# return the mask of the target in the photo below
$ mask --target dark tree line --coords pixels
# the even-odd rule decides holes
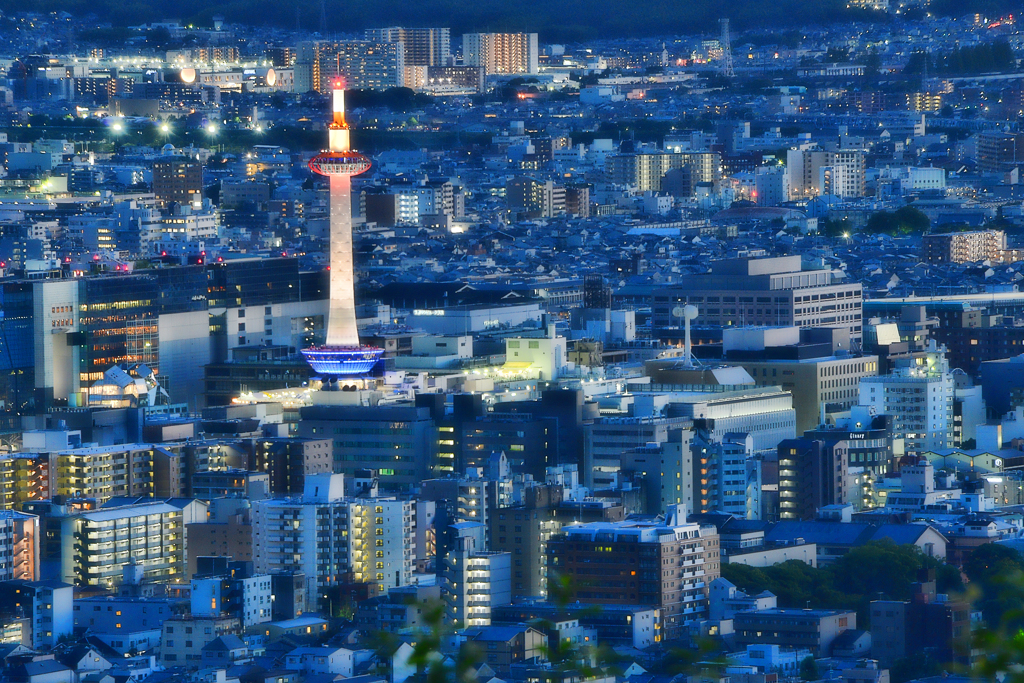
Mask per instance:
[[[758,568],[728,563],[721,565],[722,576],[750,595],[767,590],[777,595],[779,607],[803,608],[846,609],[858,611],[858,622],[867,624],[868,606],[872,599],[910,600],[912,587],[921,569],[932,569],[936,571],[939,591],[957,593],[963,590],[958,570],[922,553],[915,545],[896,545],[888,539],[869,543],[854,549],[827,567],[816,568],[795,560],[768,567]]]
[[[1016,63],[1015,56],[1009,42],[1001,40],[974,46],[956,47],[947,54],[931,55],[924,52],[915,52],[909,60],[903,72],[910,74],[922,74],[926,66],[930,74],[956,75],[1011,71],[1015,69]]]

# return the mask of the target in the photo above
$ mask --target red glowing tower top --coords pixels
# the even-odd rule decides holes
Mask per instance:
[[[332,109],[333,117],[328,129],[328,148],[310,160],[309,167],[313,172],[323,176],[356,175],[364,172],[370,168],[371,162],[367,157],[350,149],[350,130],[345,117],[345,100],[343,82],[336,78],[332,93]]]

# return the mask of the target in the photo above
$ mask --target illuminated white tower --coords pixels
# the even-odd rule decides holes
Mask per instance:
[[[382,349],[360,345],[355,313],[353,248],[351,206],[351,177],[369,170],[371,163],[367,157],[350,149],[350,130],[345,118],[345,103],[343,83],[336,79],[332,93],[332,106],[333,118],[329,128],[328,148],[309,161],[309,168],[315,173],[329,177],[330,187],[330,272],[329,283],[330,302],[325,346],[305,348],[302,353],[314,371],[328,379],[361,374],[370,371],[383,353]]]

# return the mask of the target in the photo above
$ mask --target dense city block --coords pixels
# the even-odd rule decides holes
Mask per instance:
[[[993,683],[1020,679],[1024,601],[1024,42],[1015,3],[887,0],[761,5],[659,7],[566,6],[376,8],[355,2],[349,15],[323,0],[309,5],[194,6],[67,2],[67,11],[8,6],[0,17],[0,680],[16,683],[773,683]]]

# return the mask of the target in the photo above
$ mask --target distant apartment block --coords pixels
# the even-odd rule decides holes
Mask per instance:
[[[787,150],[787,168],[789,175],[790,199],[807,198],[824,195],[832,195],[844,198],[864,197],[866,184],[866,155],[864,151],[845,149],[834,151],[828,151],[805,145],[804,148]]]
[[[1006,234],[1000,230],[984,230],[979,231],[933,234],[923,235],[923,253],[925,261],[929,263],[963,263],[987,260],[997,261],[1002,259],[1003,252],[1007,249]]]
[[[299,52],[298,63],[311,70],[309,76],[311,89],[324,93],[331,92],[333,78],[340,77],[344,79],[347,87],[353,89],[384,89],[404,86],[405,60],[405,51],[401,43],[366,40],[349,40],[345,41],[320,41],[301,44]]]
[[[153,190],[158,200],[165,202],[174,202],[182,204],[190,204],[201,200],[203,177],[203,166],[201,162],[191,158],[175,156],[156,160],[153,165]]]
[[[469,33],[463,35],[463,61],[465,65],[484,67],[486,74],[538,74],[538,35],[534,33]]]
[[[450,28],[420,28],[386,27],[388,28],[369,29],[365,31],[365,39],[372,42],[401,43],[404,49],[404,61],[406,66],[447,66],[450,55]]]
[[[343,476],[320,474],[306,477],[304,494],[299,498],[256,501],[253,507],[253,558],[256,571],[262,574],[300,572],[306,577],[307,604],[316,605],[322,589],[348,583],[367,583],[374,595],[411,582],[413,551],[413,505],[412,501],[389,498],[345,499],[343,493]]]
[[[758,644],[773,644],[785,647],[809,648],[816,658],[829,656],[832,644],[839,635],[848,630],[857,628],[856,613],[836,610],[790,609],[779,608],[757,611],[740,612],[735,615],[734,626],[737,647]]]
[[[668,518],[649,521],[598,522],[566,526],[548,541],[548,570],[550,575],[572,578],[570,600],[588,604],[635,605],[655,606],[661,609],[665,638],[671,639],[682,635],[685,623],[708,617],[709,583],[719,576],[719,538],[716,528],[683,522],[679,518],[686,506],[672,506]]]
[[[124,565],[132,558],[142,565],[146,579],[158,581],[172,581],[186,578],[186,525],[206,520],[207,505],[202,502],[189,499],[171,499],[165,500],[141,499],[138,504],[112,506],[65,516],[61,521],[60,531],[61,547],[61,580],[78,586],[111,587],[120,582]]]
[[[659,192],[667,189],[662,185],[667,173],[686,168],[689,173],[689,190],[686,195],[691,195],[698,184],[705,183],[717,184],[722,176],[722,167],[721,156],[718,152],[702,151],[692,152],[650,152],[609,155],[605,161],[605,172],[608,179],[613,184],[633,187],[639,192]]]
[[[989,173],[1001,173],[1009,171],[1024,164],[1024,133],[1012,133],[993,130],[980,133],[977,144],[977,162],[979,171]]]
[[[507,201],[510,212],[529,218],[550,218],[566,213],[566,192],[564,187],[550,180],[542,181],[526,177],[517,177],[509,180],[506,184],[506,193]]]

